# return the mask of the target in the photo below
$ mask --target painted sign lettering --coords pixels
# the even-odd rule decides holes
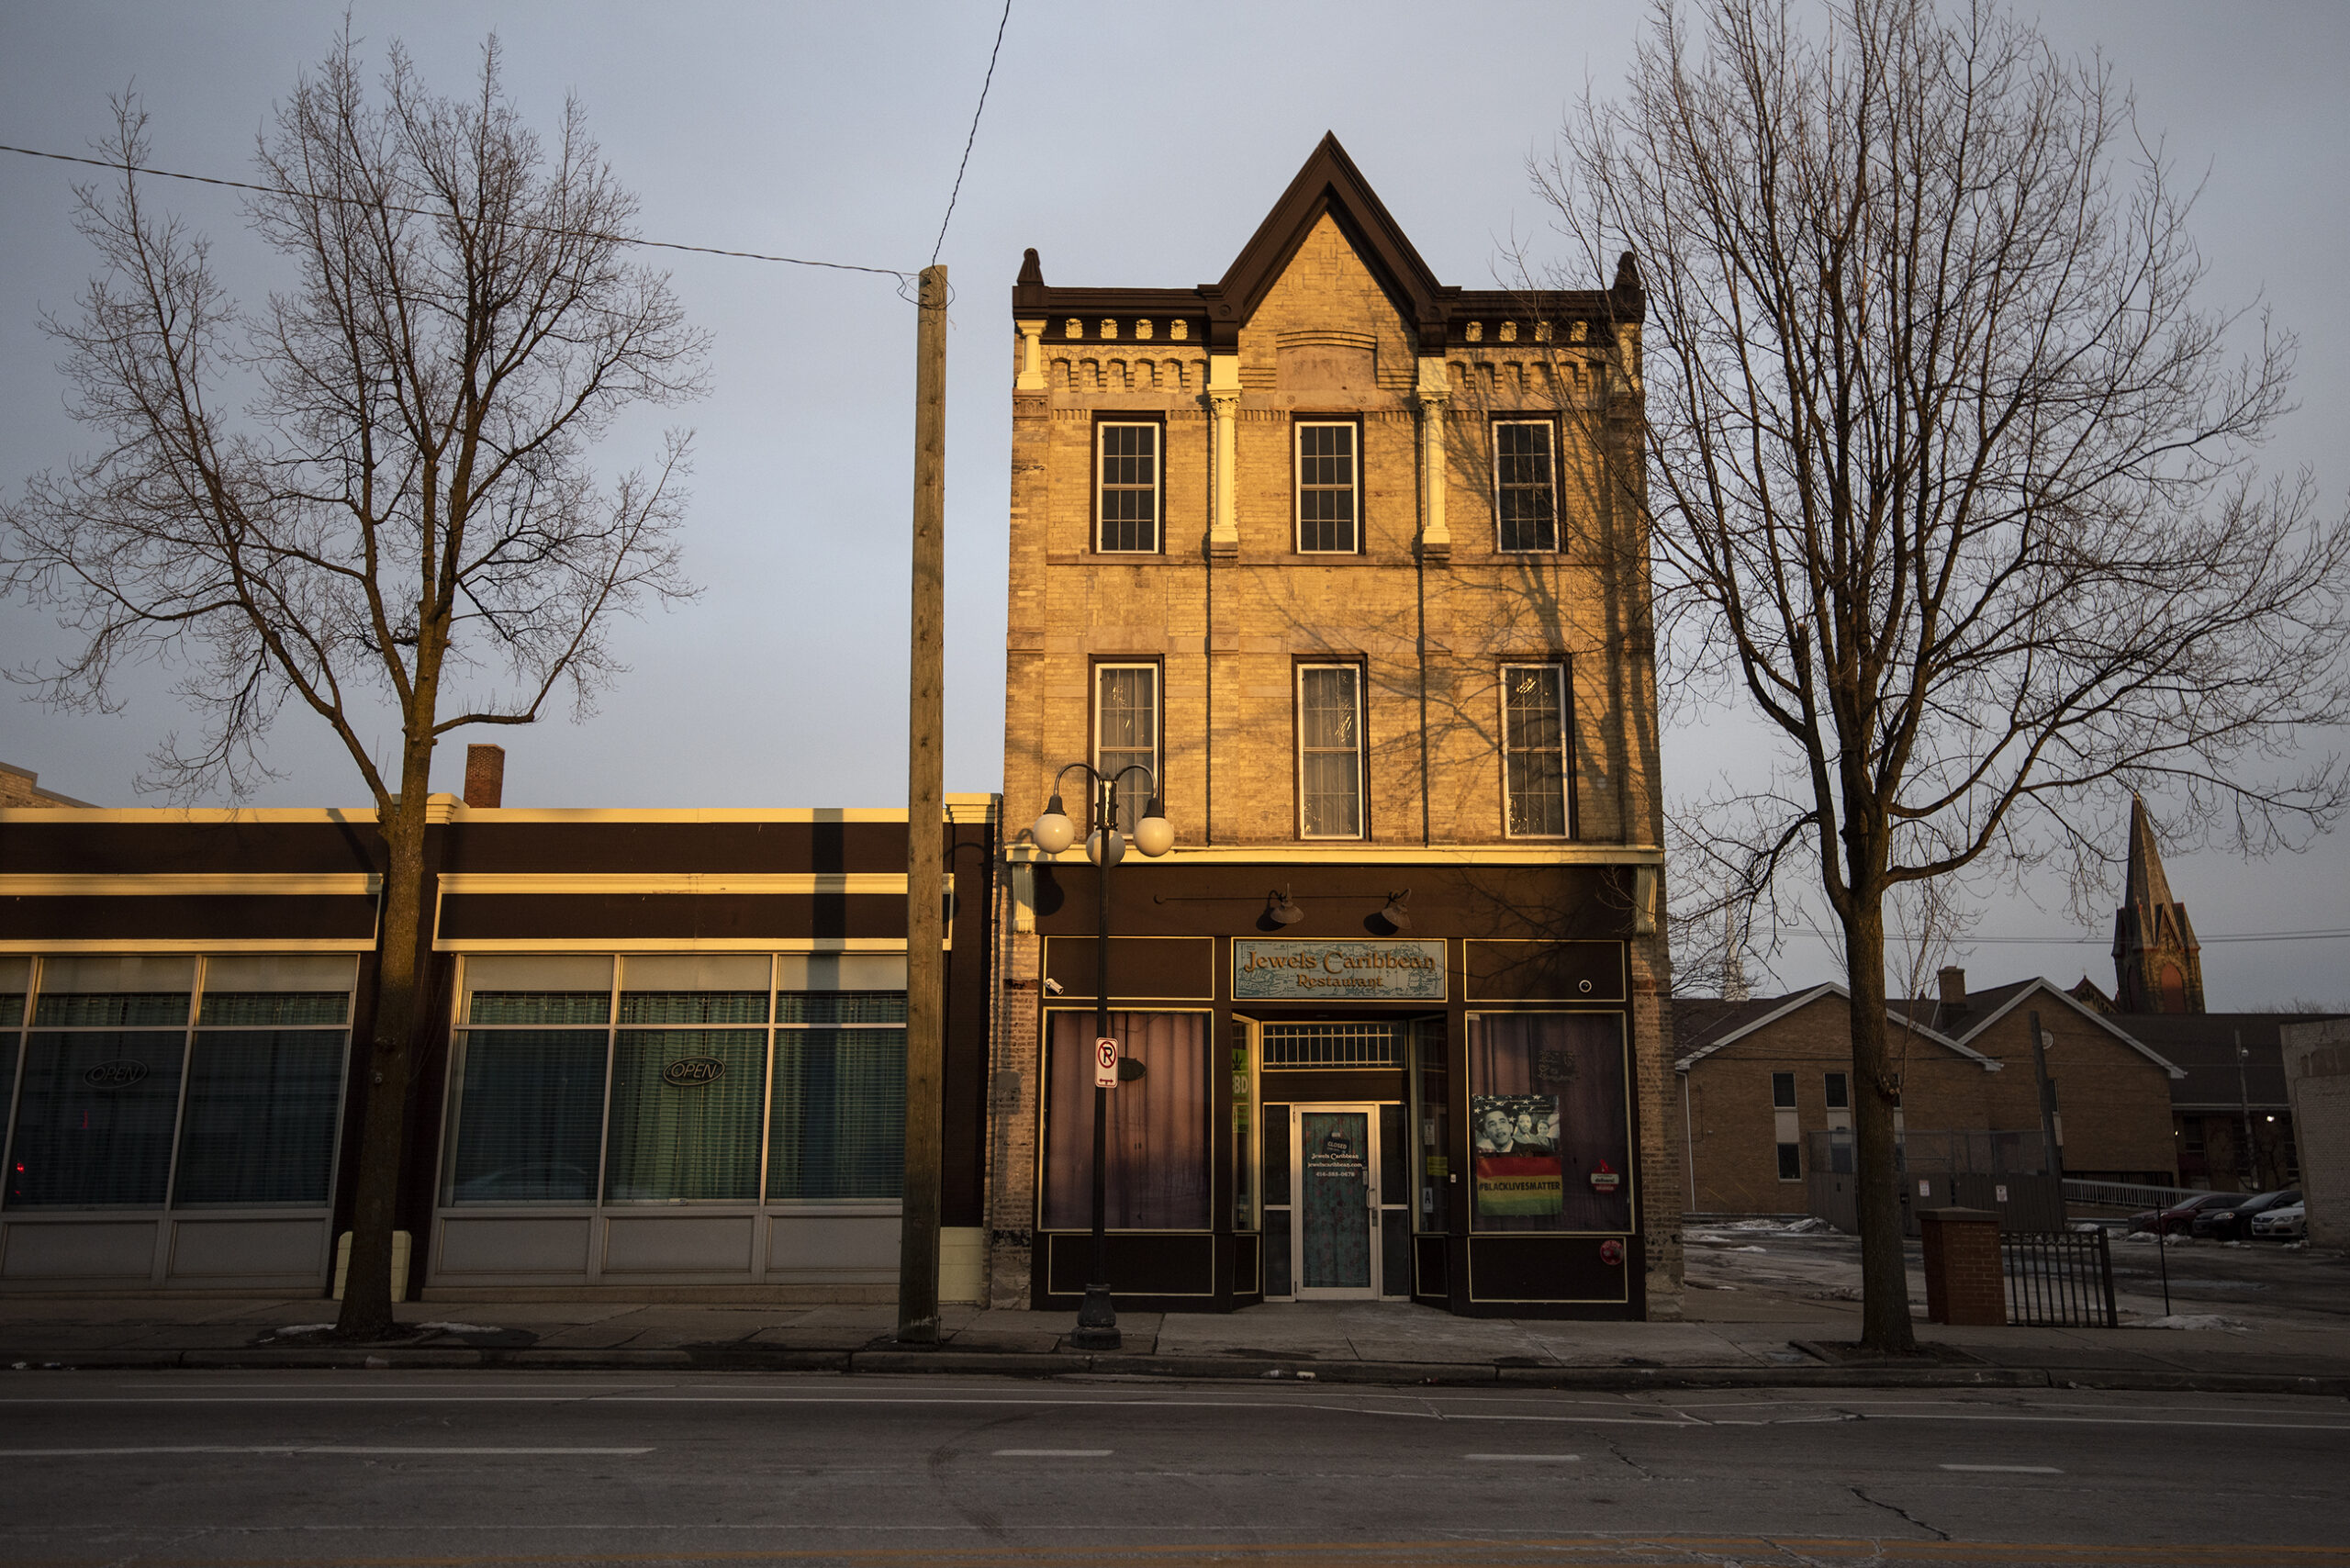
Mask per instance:
[[[1237,999],[1304,1000],[1350,998],[1371,1000],[1442,1001],[1446,996],[1445,943],[1440,940],[1351,940],[1316,941],[1236,938],[1233,943],[1233,996]]]

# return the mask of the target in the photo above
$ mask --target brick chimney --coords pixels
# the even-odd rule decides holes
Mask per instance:
[[[501,805],[505,753],[503,747],[493,744],[472,744],[467,746],[464,798],[464,803],[471,808],[497,808]]]
[[[1938,970],[1939,989],[1939,999],[1942,1007],[1950,1013],[1964,1012],[1967,1006],[1967,990],[1964,969],[1955,966],[1946,966]]]

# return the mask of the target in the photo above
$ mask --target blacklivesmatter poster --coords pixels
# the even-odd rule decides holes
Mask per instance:
[[[1476,1212],[1482,1216],[1557,1216],[1561,1213],[1563,1187],[1561,1165],[1560,1101],[1555,1094],[1472,1095],[1471,1110],[1476,1183]]]

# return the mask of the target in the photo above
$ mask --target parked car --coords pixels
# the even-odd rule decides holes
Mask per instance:
[[[2250,1224],[2251,1234],[2255,1238],[2287,1240],[2307,1238],[2306,1211],[2304,1203],[2295,1202],[2277,1205],[2252,1217]]]
[[[2192,1222],[2193,1234],[2221,1240],[2241,1240],[2249,1236],[2249,1223],[2257,1214],[2300,1200],[2299,1190],[2282,1190],[2259,1193],[2246,1198],[2231,1207],[2213,1206],[2198,1214]]]
[[[2243,1201],[2244,1193],[2205,1193],[2164,1209],[2143,1211],[2132,1217],[2129,1228],[2133,1231],[2152,1231],[2165,1236],[2188,1232],[2195,1214],[2207,1206],[2222,1204],[2232,1204]]]

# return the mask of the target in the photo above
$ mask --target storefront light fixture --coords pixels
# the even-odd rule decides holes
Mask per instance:
[[[1268,917],[1278,925],[1286,926],[1294,924],[1304,918],[1304,911],[1291,901],[1288,890],[1282,889],[1269,892]]]
[[[1411,924],[1411,916],[1407,906],[1411,890],[1407,889],[1398,893],[1392,894],[1379,916],[1393,928],[1399,931],[1408,929]]]

